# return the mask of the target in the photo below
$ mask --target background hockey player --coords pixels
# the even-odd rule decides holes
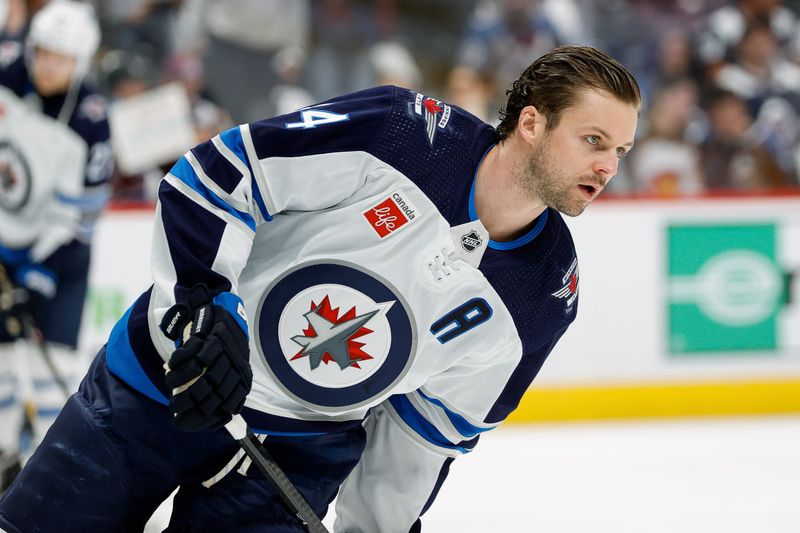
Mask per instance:
[[[239,412],[320,516],[338,492],[336,531],[385,532],[420,530],[422,513],[432,504],[454,458],[473,449],[481,433],[493,429],[512,411],[577,312],[579,272],[575,246],[560,213],[579,215],[616,173],[619,159],[632,147],[641,97],[635,80],[622,65],[592,47],[563,47],[539,57],[512,85],[498,130],[446,102],[398,87],[381,87],[343,96],[290,114],[233,128],[190,150],[161,181],[153,242],[153,284],[119,320],[77,393],[71,397],[40,447],[0,503],[0,526],[10,532],[140,530],[159,503],[178,487],[169,531],[303,531],[299,521],[286,510],[267,481],[245,463],[235,441],[221,427]]]
[[[3,131],[13,135],[13,144],[4,146],[0,160],[5,170],[0,196],[0,260],[16,286],[27,292],[28,307],[48,346],[52,358],[66,379],[77,378],[75,351],[86,292],[90,255],[90,242],[96,218],[107,201],[107,184],[112,164],[105,100],[84,83],[84,79],[100,39],[99,27],[89,4],[59,0],[48,4],[33,17],[25,42],[7,41],[0,43],[0,84],[4,92],[4,104],[15,108],[20,101],[44,120],[27,117],[25,131],[34,138],[22,139],[23,130],[6,122]],[[15,335],[0,328],[0,404],[0,444],[6,464],[15,451],[20,417],[19,394],[15,394],[11,352]],[[32,381],[36,384],[37,432],[40,436],[55,416],[66,398],[33,350],[24,362],[30,366]],[[49,128],[72,133],[81,146],[72,152],[80,159],[80,184],[72,183],[71,167],[59,167],[62,150],[34,136],[49,124]]]

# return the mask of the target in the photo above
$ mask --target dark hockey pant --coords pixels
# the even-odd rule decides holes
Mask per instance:
[[[170,420],[167,407],[145,397],[111,374],[106,367],[104,348],[96,358],[77,392],[69,400],[43,442],[0,502],[0,527],[11,533],[58,532],[62,533],[141,532],[150,515],[175,488],[181,486],[175,498],[169,531],[295,532],[303,530],[296,518],[286,511],[272,487],[253,465],[246,478],[234,471],[207,490],[200,483],[219,472],[238,450],[238,445],[225,430],[191,433],[178,430]],[[358,425],[347,430],[313,436],[268,436],[265,446],[319,515],[324,515],[339,486],[358,461],[365,444],[364,430]]]

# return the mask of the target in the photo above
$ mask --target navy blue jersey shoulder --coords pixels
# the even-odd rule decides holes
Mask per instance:
[[[577,284],[579,276],[575,246],[571,234],[560,213],[553,209],[548,209],[546,222],[542,230],[534,240],[517,248],[501,251],[488,249],[481,263],[480,269],[512,313],[526,353],[532,351],[574,320],[577,309]]]
[[[17,96],[22,97],[26,94],[30,85],[24,59],[24,46],[20,41],[6,40],[0,43],[0,84],[14,92]]]
[[[79,88],[72,111],[67,122],[68,126],[84,140],[90,152],[89,158],[94,157],[92,150],[96,145],[109,142],[110,136],[110,130],[107,118],[107,104],[105,98],[84,82]],[[59,94],[53,96],[41,97],[42,111],[45,115],[57,119],[63,108],[67,103],[67,94]],[[110,173],[110,168],[99,177],[87,178],[87,185],[92,185],[105,181]]]
[[[288,114],[270,118],[249,124],[256,154],[260,160],[271,157],[297,157],[329,153],[357,151],[368,151],[389,115],[393,100],[393,91],[388,86],[366,90],[338,97]]]
[[[413,181],[434,203],[445,218],[452,223],[458,206],[465,201],[474,172],[484,152],[494,143],[496,136],[493,128],[463,110],[426,96],[393,86],[382,86],[344,95],[290,114],[252,123],[250,127],[256,153],[260,159],[276,156],[289,157],[351,151],[365,151],[384,161]]]
[[[484,154],[496,141],[496,132],[492,127],[462,109],[421,94],[402,89],[395,89],[395,101],[384,129],[376,138],[371,151],[377,157],[387,162],[414,182],[436,206],[443,217],[453,226],[464,221],[457,220],[468,199],[470,188],[477,168]]]
[[[75,108],[68,122],[69,127],[81,136],[90,148],[98,143],[108,142],[110,138],[110,129],[107,117],[107,102],[104,96],[99,93],[87,83],[83,83],[79,89]],[[63,103],[63,95],[55,98],[52,104],[52,110],[47,108],[50,107],[46,99],[44,110],[50,116],[56,116]]]

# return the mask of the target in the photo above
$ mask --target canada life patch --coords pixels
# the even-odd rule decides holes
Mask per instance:
[[[415,219],[418,215],[416,209],[407,197],[399,192],[395,192],[368,210],[362,213],[365,218],[381,239],[386,238]]]

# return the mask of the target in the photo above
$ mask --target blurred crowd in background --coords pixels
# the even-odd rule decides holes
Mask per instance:
[[[198,143],[231,126],[287,112],[344,93],[379,84],[397,84],[458,105],[496,125],[508,84],[539,55],[560,44],[589,44],[607,51],[634,72],[645,95],[636,146],[609,187],[610,194],[669,197],[690,195],[800,191],[800,0],[297,0],[97,0],[93,3],[102,27],[102,46],[93,66],[92,79],[113,105],[169,83],[180,83],[187,93]],[[118,169],[113,180],[115,200],[152,201],[156,183],[169,164],[131,176]],[[45,0],[0,0],[7,5],[2,23],[3,39],[24,40],[27,22]]]

